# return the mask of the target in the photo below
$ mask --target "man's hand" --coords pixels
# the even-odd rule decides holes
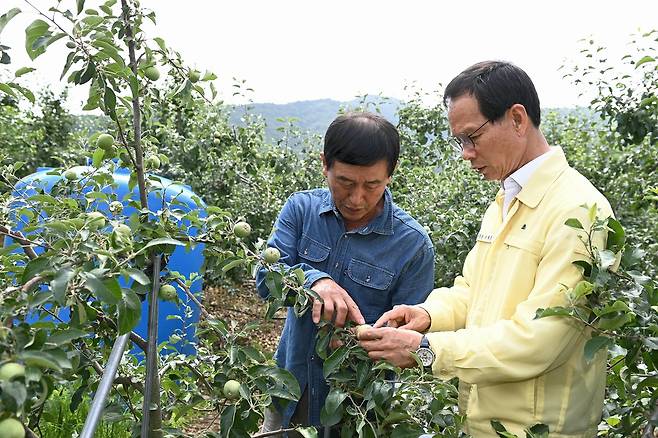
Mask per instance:
[[[370,358],[374,360],[386,360],[396,366],[403,368],[407,368],[417,366],[416,360],[412,357],[411,353],[416,351],[420,344],[422,338],[421,334],[413,330],[399,329],[388,327],[376,328],[359,330],[358,337],[361,346],[367,351]]]
[[[330,278],[324,278],[313,283],[311,289],[317,293],[323,300],[314,300],[312,311],[312,316],[313,322],[317,324],[322,319],[334,322],[337,327],[343,327],[348,319],[362,325],[365,321],[357,305],[345,290]]]
[[[431,319],[428,313],[422,308],[416,306],[402,305],[395,305],[393,309],[386,312],[376,321],[373,327],[378,328],[387,325],[390,327],[417,331],[418,332],[424,332],[430,327]]]

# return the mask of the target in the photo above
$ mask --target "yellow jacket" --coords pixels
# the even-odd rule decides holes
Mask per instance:
[[[585,248],[575,229],[564,224],[567,219],[577,217],[587,230],[590,223],[584,204],[598,206],[600,218],[613,215],[609,203],[583,176],[569,166],[561,149],[553,147],[554,151],[538,168],[513,202],[504,221],[502,217],[503,191],[499,193],[484,215],[476,243],[466,258],[462,275],[456,278],[453,287],[435,289],[421,306],[431,315],[431,326],[427,336],[437,357],[433,365],[434,374],[446,379],[458,377],[460,381],[460,410],[467,415],[466,431],[477,438],[497,436],[489,423],[493,418],[501,421],[509,431],[524,437],[523,429],[538,423],[548,424],[551,438],[594,437],[601,417],[606,375],[606,354],[602,351],[588,364],[584,358],[584,345],[591,335],[584,327],[565,317],[535,318],[536,309],[567,304],[565,290],[583,279],[581,270],[573,265],[572,261],[587,259]],[[602,245],[604,236],[597,236],[597,244]]]

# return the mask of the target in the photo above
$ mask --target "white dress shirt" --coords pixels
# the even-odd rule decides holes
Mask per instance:
[[[527,183],[532,175],[545,159],[548,158],[553,151],[551,149],[522,166],[505,179],[501,184],[504,191],[503,212],[503,219],[505,218],[509,210],[510,205],[517,195]]]

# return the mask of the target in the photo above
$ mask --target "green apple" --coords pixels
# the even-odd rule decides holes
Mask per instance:
[[[158,69],[154,66],[149,66],[151,67],[147,67],[144,71],[144,75],[150,80],[153,81],[157,81],[160,77],[160,73]]]
[[[123,210],[123,204],[119,201],[112,201],[109,205],[109,209],[112,213],[116,214],[120,214]]]
[[[244,238],[248,236],[251,232],[251,226],[246,222],[237,222],[233,227],[233,232],[237,237]]]
[[[190,70],[188,75],[189,79],[192,83],[196,83],[200,78],[201,76],[199,71],[195,70]]]
[[[152,169],[159,169],[161,165],[161,163],[160,158],[156,155],[150,155],[146,157],[145,163],[147,168]]]
[[[67,170],[64,174],[64,176],[67,180],[72,181],[79,179],[75,171],[71,170]]]
[[[228,380],[224,385],[223,389],[223,393],[226,398],[230,400],[234,400],[240,398],[240,392],[239,392],[241,384],[235,380]]]
[[[7,418],[7,419],[0,421],[0,437],[5,438],[25,438],[25,430],[21,422],[13,418]]]
[[[281,255],[278,249],[273,247],[269,247],[263,251],[262,256],[265,262],[271,264],[278,262],[281,256]]]
[[[25,369],[24,365],[14,362],[10,362],[5,364],[0,367],[0,381],[9,381],[16,378],[25,376]]]
[[[113,146],[115,141],[114,137],[111,135],[106,133],[102,133],[104,134],[99,135],[96,141],[96,145],[97,147],[107,151],[108,150],[112,149]]]
[[[129,226],[123,224],[119,224],[115,226],[110,237],[110,241],[112,245],[115,249],[125,248],[126,247],[132,246],[132,232]]]
[[[176,290],[174,286],[167,284],[160,286],[159,295],[159,297],[164,300],[167,301],[175,301],[178,295]]]

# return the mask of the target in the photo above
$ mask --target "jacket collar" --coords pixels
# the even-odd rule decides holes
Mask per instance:
[[[384,235],[393,235],[393,206],[392,195],[389,188],[387,187],[384,192],[384,205],[381,213],[378,215],[366,226],[356,230],[360,234],[366,234],[373,232]],[[324,198],[318,212],[319,215],[332,212],[338,217],[342,219],[339,211],[335,205],[330,190],[327,189],[324,195]]]
[[[535,208],[543,198],[553,183],[569,166],[563,151],[560,147],[551,147],[552,152],[533,173],[516,197],[522,203],[531,208]]]

